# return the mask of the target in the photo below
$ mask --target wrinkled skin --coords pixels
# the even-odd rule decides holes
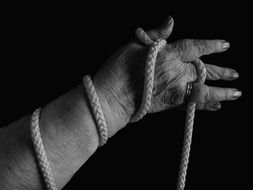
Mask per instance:
[[[160,111],[179,107],[185,103],[184,98],[187,82],[192,82],[196,81],[197,77],[195,66],[190,63],[199,58],[203,55],[207,55],[213,53],[224,52],[229,48],[229,44],[223,40],[199,40],[185,39],[166,45],[158,55],[155,68],[154,86],[152,100],[152,106],[150,112],[154,113]],[[133,115],[136,112],[140,104],[142,96],[144,81],[144,75],[145,61],[149,47],[144,44],[145,40],[140,34],[139,38],[123,47],[111,57],[95,76],[99,79],[97,83],[109,92],[109,103],[118,102],[124,113]],[[235,89],[225,88],[210,87],[206,85],[195,82],[193,85],[190,101],[197,102],[197,109],[214,111],[221,108],[220,101],[234,100],[241,96],[241,92]],[[239,77],[238,73],[234,69],[218,67],[213,65],[205,64],[207,71],[207,76],[206,80],[233,80]],[[150,38],[154,41],[160,38],[167,39],[170,35],[172,31],[174,22],[170,16],[160,28],[151,30],[147,32]]]

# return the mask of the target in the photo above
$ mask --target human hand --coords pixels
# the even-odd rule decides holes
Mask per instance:
[[[221,108],[220,101],[235,100],[241,96],[241,92],[233,88],[226,88],[210,87],[195,81],[197,80],[197,73],[195,67],[192,63],[198,61],[202,62],[199,58],[204,55],[208,55],[214,53],[218,53],[226,51],[229,48],[230,44],[223,40],[206,40],[184,39],[167,45],[161,53],[156,62],[157,65],[155,75],[156,84],[153,92],[152,111],[155,112],[181,105],[185,101],[184,97],[186,88],[189,84],[193,84],[192,92],[189,100],[196,103],[197,109],[213,111],[217,110]],[[234,69],[215,66],[216,65],[205,64],[207,73],[206,80],[233,80],[239,77],[239,75]],[[162,90],[165,86],[168,90]]]
[[[213,53],[224,52],[229,48],[229,44],[223,40],[201,40],[185,39],[166,45],[158,54],[156,61],[153,92],[150,112],[152,113],[177,107],[181,105],[185,102],[185,96],[187,85],[196,81],[197,76],[195,68],[191,62],[198,60],[203,55],[207,55]],[[106,93],[107,98],[111,104],[117,105],[119,111],[123,116],[128,115],[133,115],[139,107],[142,96],[144,81],[144,75],[145,61],[149,47],[145,46],[145,36],[137,29],[138,41],[131,42],[113,55],[99,71],[94,78],[94,82],[98,88],[103,89]],[[204,84],[194,83],[192,91],[191,100],[197,103],[197,109],[216,110],[220,109],[220,101],[229,100],[235,100],[240,96],[240,92],[234,89],[228,88],[224,88],[210,87]],[[224,68],[212,65],[206,64],[207,73],[207,80],[235,80],[239,75],[235,70],[228,68]],[[147,32],[150,38],[154,41],[160,38],[167,39],[170,35],[172,31],[174,23],[173,19],[169,17],[163,26],[157,29],[151,30]]]

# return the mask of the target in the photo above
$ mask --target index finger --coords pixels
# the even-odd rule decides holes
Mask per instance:
[[[223,52],[227,50],[230,46],[229,42],[227,42],[224,40],[203,40],[189,39],[185,39],[176,42],[172,44],[172,47],[176,48],[177,52],[179,57],[182,61],[187,62],[193,61],[198,58],[204,55],[206,55],[214,53]]]

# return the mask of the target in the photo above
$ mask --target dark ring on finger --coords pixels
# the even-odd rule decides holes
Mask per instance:
[[[193,85],[193,83],[192,82],[188,82],[186,86],[186,91],[184,97],[184,101],[188,101],[190,97]]]

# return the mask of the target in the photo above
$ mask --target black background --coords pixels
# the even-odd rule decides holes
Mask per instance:
[[[82,76],[86,74],[94,74],[105,61],[111,55],[120,47],[134,38],[134,30],[141,25],[145,30],[158,26],[169,14],[175,19],[175,27],[173,33],[168,42],[184,38],[217,39],[225,39],[231,43],[231,47],[228,52],[203,57],[204,62],[236,69],[240,74],[240,79],[233,82],[207,82],[211,85],[237,88],[243,91],[243,97],[236,101],[223,103],[221,112],[197,112],[195,122],[192,148],[187,178],[187,189],[226,189],[232,187],[239,189],[246,187],[248,183],[246,172],[250,170],[249,158],[251,141],[249,130],[252,125],[249,121],[251,111],[249,103],[242,103],[249,100],[249,89],[252,85],[250,75],[251,56],[250,27],[251,23],[250,18],[251,13],[242,2],[224,4],[209,1],[198,4],[191,4],[164,2],[156,2],[139,4],[122,1],[114,4],[102,4],[96,1],[95,5],[81,4],[14,4],[3,7],[1,23],[1,59],[0,80],[1,86],[0,101],[1,109],[0,126],[5,125],[31,112],[36,108],[49,102],[80,83]],[[108,141],[107,145],[99,149],[83,166],[74,176],[64,189],[84,189],[88,187],[115,189],[130,188],[175,189],[184,129],[185,111],[168,111],[147,116],[140,122],[129,125]]]

